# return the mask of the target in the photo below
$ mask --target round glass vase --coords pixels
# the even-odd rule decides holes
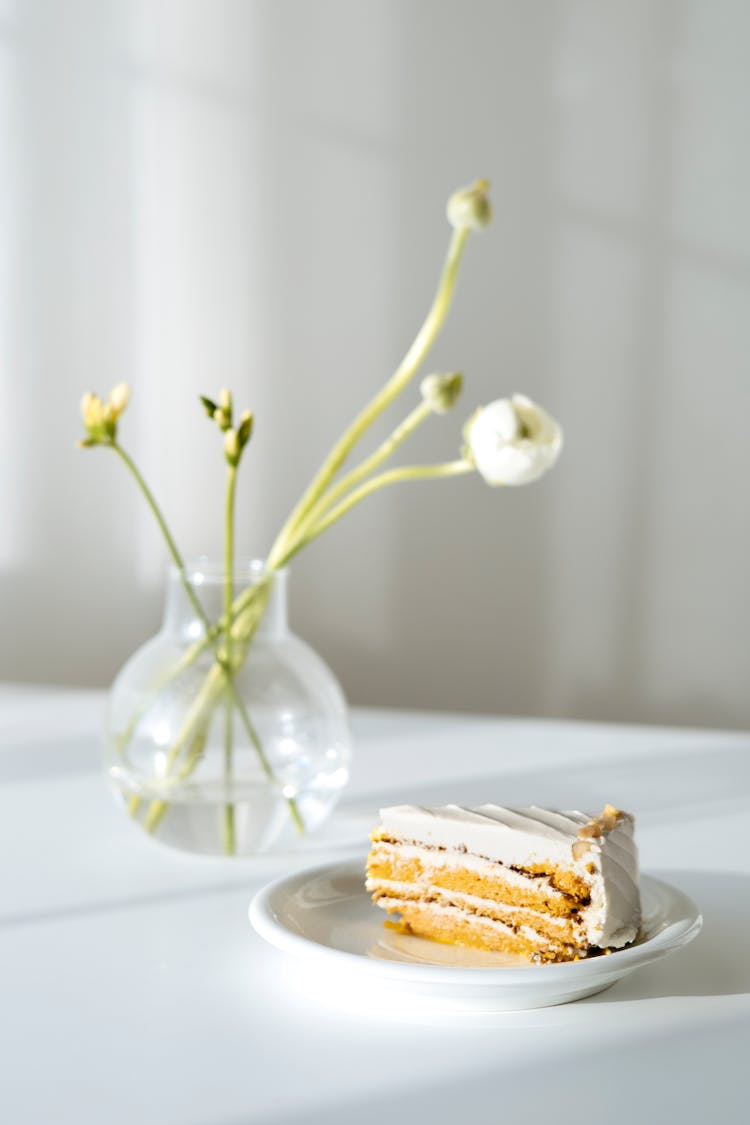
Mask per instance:
[[[287,571],[265,575],[262,562],[249,561],[239,565],[233,578],[235,605],[241,599],[228,649],[225,629],[214,628],[208,640],[205,625],[185,587],[187,581],[211,623],[222,620],[225,589],[224,567],[201,560],[181,571],[170,569],[162,629],[127,661],[111,687],[107,708],[105,750],[108,775],[134,823],[163,843],[191,852],[222,855],[246,855],[288,849],[318,827],[331,812],[349,776],[351,741],[345,698],[331,670],[311,648],[289,630],[287,619]]]

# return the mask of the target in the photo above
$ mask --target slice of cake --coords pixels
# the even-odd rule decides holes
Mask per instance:
[[[374,831],[367,863],[367,887],[376,903],[390,914],[398,914],[403,931],[447,943],[525,955],[534,961],[560,961],[582,958],[596,952],[620,948],[635,940],[640,923],[637,850],[633,839],[634,817],[608,805],[599,816],[537,808],[511,809],[489,804],[475,808],[396,806],[381,810],[382,824]]]

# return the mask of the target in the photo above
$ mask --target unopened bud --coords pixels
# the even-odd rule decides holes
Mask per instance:
[[[227,462],[232,466],[237,466],[241,451],[241,446],[238,434],[233,428],[226,431],[224,442],[224,451]]]
[[[92,445],[98,444],[114,438],[116,431],[116,423],[110,403],[105,404],[98,395],[88,391],[83,397],[80,404],[81,414],[86,434],[87,444]]]
[[[219,393],[219,405],[222,411],[231,419],[232,409],[232,398],[230,390],[224,387]]]
[[[214,413],[213,417],[222,431],[228,431],[231,425],[231,418],[223,409],[217,408]]]
[[[201,395],[200,400],[206,412],[207,416],[211,419],[213,419],[217,410],[217,405],[211,399]]]
[[[252,433],[254,419],[251,411],[244,411],[241,416],[240,420],[240,424],[237,432],[241,449],[246,445],[250,438]]]
[[[93,430],[102,425],[104,416],[104,407],[100,397],[92,392],[87,392],[81,399],[80,407],[82,418],[84,425],[87,430]]]
[[[110,394],[108,402],[110,416],[113,421],[117,420],[126,408],[129,402],[131,392],[128,384],[123,382],[116,385]]]
[[[491,222],[492,214],[488,193],[490,184],[487,180],[478,180],[472,185],[453,194],[448,201],[446,210],[449,221],[456,229],[465,228],[476,230],[484,229]]]
[[[419,387],[424,401],[435,413],[442,414],[447,412],[454,406],[460,395],[462,389],[463,377],[460,373],[452,373],[448,374],[431,374],[424,378]]]

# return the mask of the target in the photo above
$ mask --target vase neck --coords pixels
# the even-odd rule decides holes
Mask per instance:
[[[190,585],[210,622],[215,623],[224,615],[225,572],[221,564],[201,559],[186,566],[184,572],[170,567],[167,586],[163,630],[190,641],[200,640],[205,634],[204,625],[185,587],[185,578]],[[284,570],[274,572],[272,576],[266,578],[263,563],[257,560],[243,560],[237,563],[233,577],[233,591],[235,599],[251,587],[261,587],[267,584],[267,600],[254,635],[278,635],[288,631],[287,608],[287,586],[288,572]],[[266,596],[259,588],[259,599]]]

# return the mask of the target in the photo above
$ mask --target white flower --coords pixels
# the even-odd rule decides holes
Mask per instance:
[[[467,455],[487,483],[493,485],[518,485],[531,482],[539,478],[555,463],[562,447],[562,432],[555,420],[533,401],[522,395],[514,395],[509,399],[500,399],[478,410],[467,422],[464,432],[467,444]]]

